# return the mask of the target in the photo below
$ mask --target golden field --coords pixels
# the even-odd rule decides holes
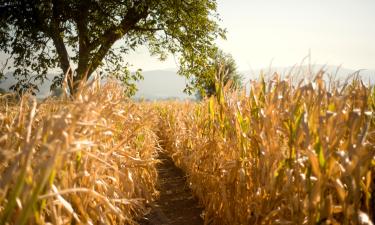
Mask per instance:
[[[219,84],[217,97],[198,104],[166,104],[159,108],[161,117],[159,138],[176,163],[188,173],[191,187],[205,207],[205,224],[371,224],[370,218],[374,219],[375,205],[374,197],[375,183],[374,175],[375,161],[375,131],[374,127],[375,91],[367,87],[358,78],[342,85],[324,82],[322,72],[312,81],[295,85],[288,80],[281,80],[277,74],[268,83],[263,80],[251,83],[250,94],[228,94]]]
[[[74,100],[60,99],[47,99],[40,103],[25,96],[18,104],[13,104],[3,97],[0,112],[0,142],[1,152],[0,177],[0,224],[133,224],[135,217],[143,215],[146,203],[152,201],[157,194],[155,187],[157,176],[155,167],[157,139],[151,128],[156,120],[156,115],[140,104],[136,105],[123,98],[121,88],[113,83],[101,88],[97,87],[85,90]]]
[[[313,81],[295,84],[276,75],[268,81],[253,81],[248,92],[232,93],[217,83],[217,95],[201,102],[175,102],[135,103],[123,97],[121,87],[111,83],[101,87],[95,85],[80,92],[73,101],[66,98],[44,100],[38,103],[27,95],[18,102],[2,95],[0,110],[0,224],[135,224],[137,219],[146,212],[145,206],[157,198],[158,194],[155,188],[157,177],[156,166],[159,143],[173,159],[175,163],[187,173],[190,186],[204,207],[205,224],[370,224],[375,215],[375,178],[375,131],[374,127],[375,91],[357,79],[341,85],[323,80],[324,74],[318,73]]]

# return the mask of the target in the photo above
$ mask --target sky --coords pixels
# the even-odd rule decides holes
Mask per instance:
[[[218,10],[222,20],[220,24],[227,29],[227,40],[218,40],[218,45],[226,52],[232,54],[240,70],[268,68],[270,64],[275,67],[293,66],[300,63],[302,59],[309,55],[311,64],[325,64],[339,66],[356,70],[361,69],[375,69],[375,0],[218,0]],[[163,63],[154,58],[150,57],[145,48],[140,48],[134,53],[128,56],[129,60],[135,67],[147,70],[162,69],[176,67],[176,60],[172,57]]]
[[[222,27],[227,29],[227,40],[217,40],[218,46],[228,53],[232,54],[240,71],[255,70],[270,67],[286,67],[300,64],[301,60],[310,54],[310,63],[315,64],[333,65],[355,70],[364,69],[375,69],[375,0],[218,0],[218,12],[222,21],[220,23]],[[151,57],[145,47],[141,47],[134,52],[126,56],[128,61],[133,65],[132,69],[154,70],[176,68],[178,62],[172,55],[164,62],[160,62],[157,58]],[[2,62],[5,57],[0,55]]]

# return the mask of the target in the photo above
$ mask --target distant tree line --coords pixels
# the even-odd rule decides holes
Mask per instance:
[[[231,90],[237,90],[241,88],[243,80],[243,76],[238,72],[236,63],[231,54],[225,53],[221,50],[216,50],[215,56],[213,58],[209,66],[206,71],[206,75],[196,81],[201,83],[198,85],[200,88],[197,93],[197,98],[201,99],[205,97],[209,97],[216,94],[217,90],[217,85],[226,86]]]

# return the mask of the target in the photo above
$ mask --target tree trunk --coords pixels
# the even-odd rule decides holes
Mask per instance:
[[[79,16],[78,14],[74,19],[77,25],[79,46],[78,55],[78,66],[76,70],[73,70],[70,66],[70,62],[69,57],[62,35],[60,35],[59,25],[59,21],[58,17],[53,16],[50,26],[50,35],[53,40],[58,56],[59,56],[60,66],[63,71],[64,75],[68,76],[68,84],[71,96],[75,95],[82,82],[86,82],[94,71],[99,67],[102,61],[114,43],[121,38],[131,30],[135,28],[134,27],[142,18],[146,18],[148,14],[148,7],[142,7],[142,9],[138,8],[142,2],[137,2],[133,7],[129,9],[119,25],[111,27],[107,30],[95,41],[90,41],[88,26],[88,9],[83,2],[80,6],[81,8]]]
[[[46,30],[47,34],[52,38],[59,60],[61,69],[62,69],[64,77],[65,78],[67,79],[67,83],[70,91],[73,96],[74,91],[73,78],[73,74],[74,72],[70,65],[70,62],[68,52],[65,45],[63,37],[61,34],[60,25],[61,21],[59,20],[58,13],[58,5],[54,0],[53,8],[52,13],[53,11],[53,17],[52,15],[51,21],[49,25],[50,26],[46,25],[47,29]]]
[[[89,14],[88,7],[86,7],[86,2],[83,0],[79,6],[80,12],[75,19],[76,24],[77,22],[78,39],[78,43],[79,48],[78,55],[78,67],[74,76],[74,84],[72,92],[76,92],[82,82],[86,82],[91,74],[89,70],[90,66],[89,64],[90,60],[90,56],[91,48],[90,41],[88,35],[88,18]]]

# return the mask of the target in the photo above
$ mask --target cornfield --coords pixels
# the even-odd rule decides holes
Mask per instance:
[[[375,146],[374,118],[375,100],[375,90],[366,86],[357,78],[344,84],[323,81],[324,72],[319,72],[313,81],[295,84],[289,80],[282,80],[277,74],[267,82],[263,79],[251,82],[250,93],[230,94],[218,83],[216,96],[198,104],[186,103],[165,104],[159,107],[160,120],[159,135],[163,145],[177,164],[187,172],[191,187],[205,207],[205,224],[372,224],[375,214],[374,190]]]
[[[155,167],[157,139],[151,129],[155,123],[156,115],[141,105],[135,105],[122,97],[123,90],[117,84],[108,84],[103,87],[96,86],[84,89],[76,99],[48,99],[38,103],[30,97],[24,96],[17,105],[6,96],[1,97],[0,125],[0,224],[134,224],[136,216],[144,215],[145,205],[157,196],[155,185],[157,175]]]
[[[25,95],[18,101],[5,96],[0,96],[0,224],[133,224],[148,211],[147,206],[157,199],[158,193],[155,186],[158,178],[156,169],[158,149],[162,147],[187,174],[189,185],[205,209],[203,215],[206,224],[372,224],[375,218],[375,175],[375,89],[365,85],[357,77],[343,84],[324,81],[324,73],[320,71],[312,81],[302,81],[298,84],[287,79],[282,79],[276,74],[268,81],[262,78],[250,84],[250,90],[233,94],[220,84],[216,83],[216,95],[202,102],[178,102],[136,103],[123,97],[121,87],[113,82],[104,86],[96,85],[82,89],[74,99],[52,98],[39,102]]]

